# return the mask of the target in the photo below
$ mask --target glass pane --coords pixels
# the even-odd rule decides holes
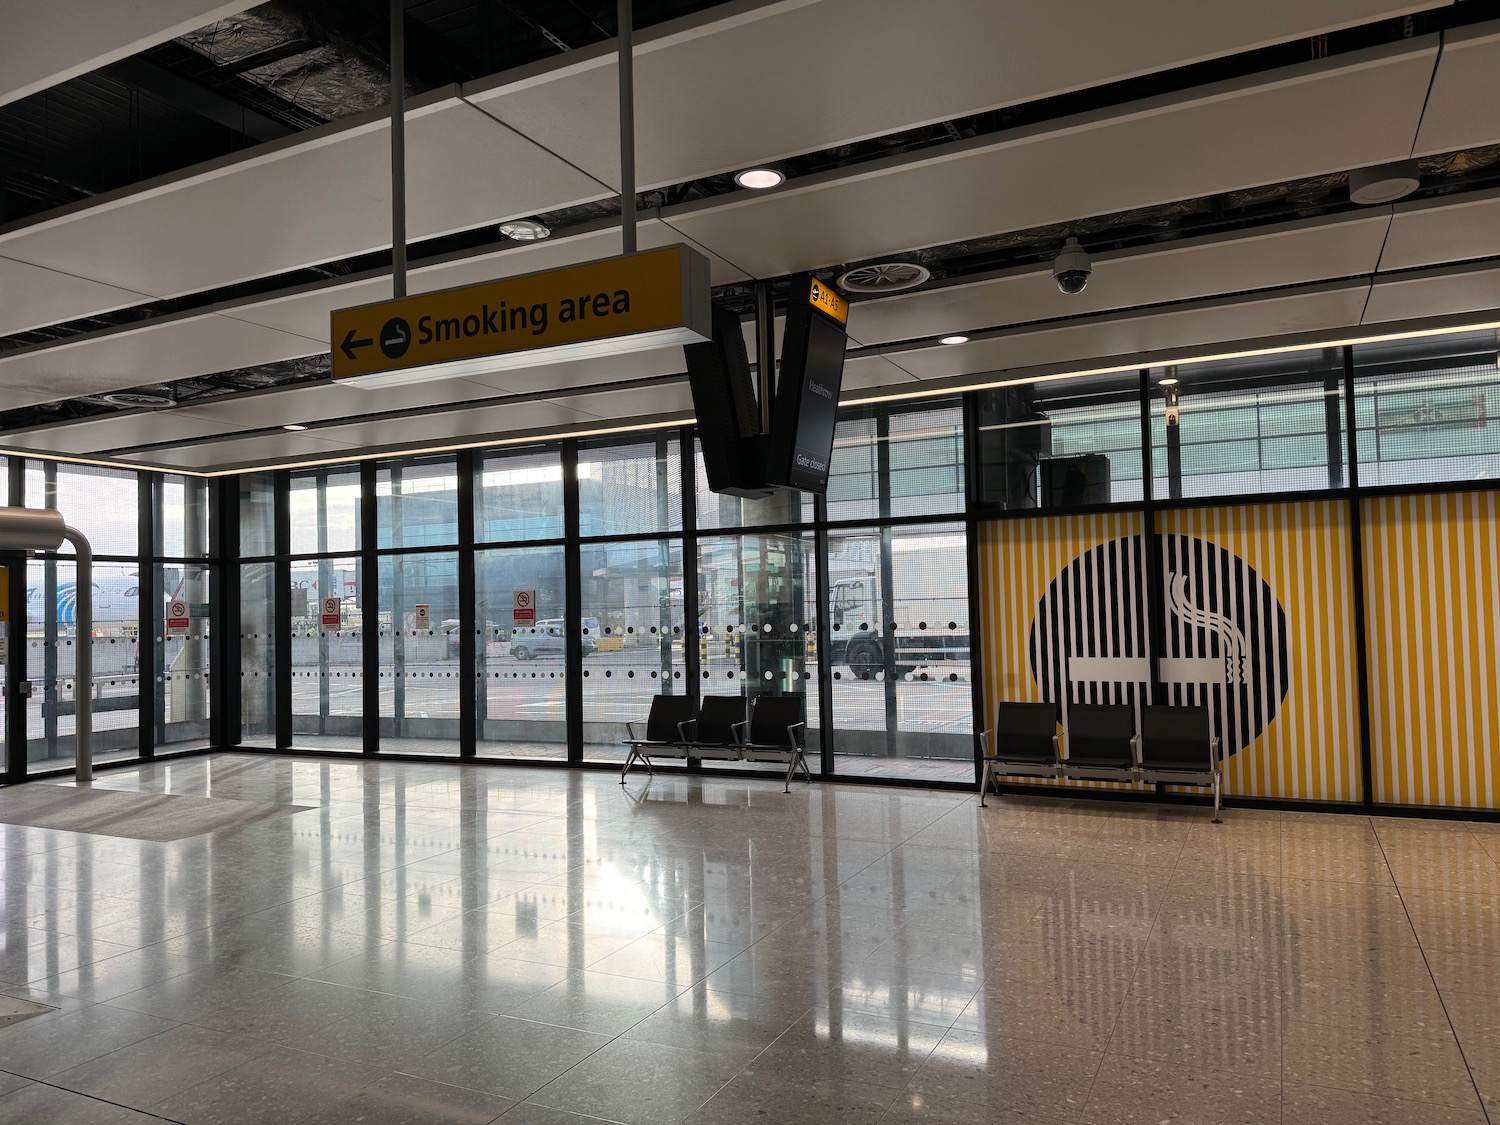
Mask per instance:
[[[275,746],[275,685],[274,566],[269,563],[243,564],[239,569],[240,590],[241,740],[244,745]]]
[[[957,402],[937,408],[894,412],[889,419],[890,497],[891,515],[897,517],[962,511],[964,504],[964,452],[962,411]]]
[[[567,751],[565,704],[565,555],[562,546],[479,551],[476,557],[477,611],[481,641],[476,655],[478,752],[481,756],[564,759]],[[516,592],[530,594],[532,619],[516,618]],[[455,621],[448,642],[455,651],[459,642]],[[584,648],[598,643],[592,632]]]
[[[581,533],[584,537],[633,534],[649,534],[681,528],[681,461],[678,441],[664,436],[655,441],[625,445],[585,445],[580,449],[578,465]]]
[[[563,537],[563,496],[561,455],[555,450],[523,453],[492,453],[485,456],[476,493],[476,542],[525,541]]]
[[[811,522],[814,517],[814,503],[812,494],[793,490],[779,489],[767,498],[746,498],[725,494],[716,494],[710,490],[700,445],[695,441],[695,498],[698,527],[703,529],[790,524]]]
[[[56,508],[69,524],[87,537],[96,556],[120,555],[133,556],[138,553],[138,477],[134,472],[83,466],[31,461],[26,466],[26,506]],[[70,554],[72,550],[66,543],[60,550]]]
[[[626,722],[645,719],[654,694],[685,694],[682,547],[678,539],[645,542],[585,545],[581,548],[584,657],[583,665],[584,755],[591,760],[622,761],[626,753],[619,741],[627,737]]]
[[[163,477],[161,485],[160,538],[157,553],[160,557],[203,558],[211,554],[209,543],[209,480],[169,474]]]
[[[1492,399],[1500,411],[1500,368],[1497,364],[1494,332],[1356,346],[1354,353],[1356,368],[1356,411],[1361,485],[1372,486],[1488,480],[1500,477],[1500,419],[1492,426],[1488,410]]]
[[[380,731],[382,748],[404,753],[458,754],[460,684],[458,677],[458,646],[449,642],[458,626],[457,554],[446,552],[392,556],[379,559],[379,625]]]
[[[27,660],[24,674],[34,686],[27,707],[27,771],[73,767],[76,753],[75,666],[78,638],[76,615],[76,568],[72,561],[36,559],[27,563]],[[95,620],[92,645],[94,690],[93,757],[96,762],[135,757],[139,749],[138,586],[136,567],[128,564],[95,563],[93,579]]]
[[[164,564],[157,567],[159,587],[164,592],[157,621],[157,688],[156,743],[157,747],[196,748],[209,745],[210,568],[204,566]],[[166,609],[172,600],[186,601],[191,615],[186,630],[169,631],[166,626]]]
[[[836,427],[826,498],[829,520],[875,519],[880,516],[880,490],[878,476],[878,453],[876,420],[872,411],[843,411]]]
[[[828,658],[833,662],[833,746],[839,772],[963,781],[973,780],[972,708],[966,538],[963,526],[954,524],[830,534],[829,564],[831,627]]]
[[[805,745],[812,749],[807,761],[815,773],[818,768],[819,720],[816,684],[818,651],[816,640],[816,542],[810,533],[794,535],[756,534],[705,537],[699,541],[698,577],[701,694],[762,696],[792,694],[804,696]],[[785,765],[763,764],[769,772],[785,772]]]
[[[1338,349],[1323,350],[1151,369],[1151,386],[1153,489],[1157,499],[1322,490],[1344,485],[1344,443],[1342,357]]]
[[[1134,375],[1047,381],[980,392],[976,400],[978,423],[977,454],[980,498],[983,505],[1007,509],[1062,509],[1135,501],[1143,499],[1139,376]]]
[[[273,475],[268,472],[249,474],[239,476],[240,502],[239,514],[240,524],[240,553],[242,557],[270,556],[274,554],[274,498]]]
[[[455,460],[448,457],[382,464],[377,470],[376,482],[378,546],[382,548],[454,544],[457,539],[457,481]]]
[[[360,476],[357,467],[323,468],[293,473],[290,482],[291,552],[295,554],[354,551],[359,549]]]
[[[362,644],[364,603],[361,565],[356,558],[345,557],[291,564],[291,607],[292,725],[294,746],[301,748],[361,750],[363,746]],[[323,627],[319,611],[322,597],[340,597],[341,621],[338,627]]]

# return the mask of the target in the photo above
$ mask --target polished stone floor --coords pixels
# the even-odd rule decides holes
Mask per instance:
[[[101,773],[98,786],[312,808],[166,843],[2,824],[4,921],[0,992],[57,1009],[0,1029],[0,1122],[33,1125],[506,1122],[521,1125],[800,1123],[1284,1122],[1289,1125],[1500,1123],[1500,826],[1235,811],[1217,828],[1201,810],[1010,798],[980,810],[971,795],[821,784],[782,793],[779,782],[711,777],[636,779],[624,789],[606,772],[220,755]]]

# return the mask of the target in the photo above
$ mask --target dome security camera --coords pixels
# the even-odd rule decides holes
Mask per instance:
[[[1059,290],[1066,295],[1077,295],[1085,289],[1092,272],[1091,260],[1076,237],[1069,237],[1054,260],[1053,267],[1053,276]]]

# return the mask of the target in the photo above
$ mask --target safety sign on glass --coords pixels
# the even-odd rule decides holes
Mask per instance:
[[[169,636],[180,635],[186,635],[189,630],[190,618],[190,606],[185,600],[173,599],[168,605],[166,623],[166,631]]]
[[[535,605],[536,595],[534,590],[516,590],[513,594],[513,621],[517,624],[532,624],[535,620]]]
[[[430,604],[416,604],[414,608],[413,628],[418,632],[425,632],[431,630],[430,611]]]
[[[341,598],[334,596],[321,599],[322,603],[321,610],[322,627],[338,629],[341,625]]]

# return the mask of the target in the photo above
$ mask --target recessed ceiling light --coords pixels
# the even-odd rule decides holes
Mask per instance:
[[[785,174],[778,169],[762,167],[748,169],[737,172],[734,177],[736,184],[743,188],[754,190],[763,190],[776,187],[783,183],[786,178]]]
[[[969,342],[969,337],[961,334],[955,334],[941,337],[939,342],[944,345],[957,345]]]
[[[1159,386],[1174,386],[1179,384],[1179,379],[1175,377],[1167,377],[1159,380]]]
[[[499,231],[503,236],[519,241],[537,241],[549,238],[551,230],[539,221],[532,219],[516,219],[500,224]]]
[[[303,431],[307,429],[307,426],[299,424],[285,424],[282,428],[288,431]]]
[[[1392,202],[1413,193],[1420,185],[1420,169],[1416,160],[1406,160],[1353,170],[1349,174],[1349,193],[1352,202],[1364,205],[1378,205]]]

